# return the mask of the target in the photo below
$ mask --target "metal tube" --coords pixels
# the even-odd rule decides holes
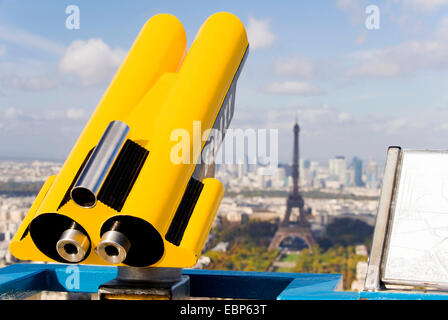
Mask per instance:
[[[59,255],[64,259],[70,262],[76,263],[83,260],[90,246],[90,243],[87,236],[82,232],[76,229],[76,222],[71,227],[63,232],[56,244],[56,249]]]
[[[119,264],[125,260],[128,253],[131,245],[129,240],[124,234],[120,232],[115,230],[111,230],[104,233],[99,244],[97,248],[97,253],[101,258],[109,263],[114,264]]]
[[[85,166],[78,179],[71,191],[71,197],[75,203],[84,208],[93,208],[96,204],[98,194],[109,172],[117,158],[121,150],[127,139],[130,128],[126,123],[119,121],[112,121],[108,126]]]

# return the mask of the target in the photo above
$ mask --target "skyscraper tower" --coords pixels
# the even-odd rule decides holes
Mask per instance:
[[[269,248],[272,249],[279,247],[283,240],[287,238],[302,238],[310,249],[311,249],[315,242],[311,232],[310,225],[306,218],[307,214],[304,209],[304,201],[299,189],[299,181],[300,177],[299,164],[299,138],[300,128],[297,119],[293,129],[294,134],[293,157],[292,171],[293,185],[287,199],[287,206],[284,218],[281,222],[278,229],[271,242]],[[299,212],[298,220],[293,222],[291,220],[291,213],[293,208],[297,208]]]
[[[293,183],[292,190],[288,196],[287,203],[287,211],[282,223],[284,225],[289,225],[292,208],[298,208],[299,212],[299,222],[307,225],[304,209],[304,201],[299,189],[300,174],[299,167],[299,140],[300,128],[296,120],[293,130],[294,134],[293,154],[292,175]]]
[[[354,157],[352,161],[351,167],[354,169],[354,178],[355,186],[360,187],[366,186],[365,185],[362,179],[362,168],[363,164],[362,160],[357,157]]]

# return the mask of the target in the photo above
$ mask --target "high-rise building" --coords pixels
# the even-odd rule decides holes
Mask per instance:
[[[308,170],[309,172],[310,187],[311,186],[315,187],[318,185],[318,181],[317,176],[319,168],[319,163],[316,161],[310,161],[310,165]]]
[[[311,185],[312,183],[312,181],[310,173],[310,161],[305,159],[300,159],[299,165],[300,179],[300,184],[305,185]]]
[[[362,168],[363,170],[363,164],[362,160],[357,157],[354,157],[351,164],[351,167],[354,171],[354,185],[358,187],[362,187],[366,185],[365,184],[363,181],[362,177],[363,173]]]
[[[380,183],[379,180],[379,168],[377,163],[373,160],[369,160],[367,166],[365,170],[366,180],[366,185],[371,188],[378,188]]]
[[[346,170],[345,175],[345,181],[344,185],[347,186],[355,186],[355,170],[352,168],[350,168]]]
[[[285,168],[277,168],[276,173],[276,177],[278,180],[283,182],[283,184],[285,184],[286,178],[286,172]]]
[[[319,163],[316,161],[311,161],[310,164],[310,170],[315,171],[317,171],[319,167]]]
[[[277,168],[275,171],[273,176],[272,177],[272,186],[275,187],[283,187],[287,185],[287,181],[286,172],[285,168]]]
[[[329,160],[329,174],[333,176],[337,176],[341,184],[346,185],[346,172],[347,168],[346,161],[344,156],[337,156],[334,158]]]
[[[300,159],[299,165],[300,167],[300,172],[303,172],[301,171],[306,170],[310,168],[310,166],[311,162],[308,160],[304,159]]]

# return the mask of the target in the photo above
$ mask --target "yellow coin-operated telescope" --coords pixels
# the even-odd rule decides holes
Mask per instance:
[[[180,268],[193,266],[197,261],[224,193],[222,184],[206,172],[211,168],[217,148],[206,148],[212,145],[219,146],[233,116],[236,82],[248,52],[248,42],[244,26],[238,18],[228,13],[216,13],[205,21],[187,53],[186,35],[182,25],[174,16],[166,14],[156,15],[146,23],[57,176],[49,177],[10,244],[11,253],[18,259],[55,262],[143,267],[159,267]],[[182,129],[187,140],[177,143],[175,131]],[[211,135],[211,129],[216,129],[221,136]]]

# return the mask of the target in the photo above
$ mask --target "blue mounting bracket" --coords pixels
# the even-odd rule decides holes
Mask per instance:
[[[217,270],[184,269],[182,273],[190,277],[190,297],[207,297],[245,299],[274,300],[356,300],[360,299],[377,300],[448,300],[448,293],[438,292],[396,291],[354,292],[340,291],[342,279],[340,274],[283,273],[265,272],[221,271]],[[115,278],[118,272],[117,267],[94,266],[88,265],[17,263],[0,269],[0,299],[23,299],[41,291],[47,291],[97,293],[99,286]]]
[[[281,273],[228,271],[189,269],[184,269],[182,273],[190,277],[190,297],[207,297],[245,299],[284,300],[359,300],[359,294],[355,292],[348,292],[338,291],[341,286],[342,276],[338,274]],[[118,268],[112,267],[81,265],[18,263],[0,269],[0,299],[23,299],[41,291],[79,292],[90,293],[97,293],[99,286],[117,277]]]

